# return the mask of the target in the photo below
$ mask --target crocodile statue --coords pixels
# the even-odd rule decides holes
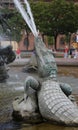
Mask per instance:
[[[24,98],[22,99],[18,99],[13,102],[13,107],[14,111],[18,111],[21,113],[22,117],[27,116],[26,114],[29,112],[30,113],[36,112],[36,110],[39,110],[40,115],[41,113],[42,118],[47,120],[53,122],[59,123],[67,125],[78,125],[78,112],[77,105],[76,105],[70,100],[69,96],[71,95],[72,91],[71,86],[68,84],[60,82],[57,79],[57,66],[54,58],[52,52],[48,51],[48,50],[43,42],[41,37],[37,37],[36,39],[35,37],[35,52],[38,68],[38,73],[39,77],[43,80],[39,80],[31,76],[29,76],[26,78],[25,85],[25,91]],[[33,89],[30,91],[28,90]],[[34,90],[35,92],[31,91]],[[32,115],[31,113],[30,116]],[[36,91],[36,95],[35,93]],[[37,98],[37,102],[36,100]]]
[[[19,117],[21,117],[27,121],[28,117],[31,117],[29,118],[31,121],[31,118],[36,121],[35,119],[41,117],[39,116],[40,114],[42,118],[48,121],[59,123],[67,125],[78,125],[78,112],[77,105],[72,102],[70,98],[69,98],[72,92],[71,86],[68,84],[60,82],[57,79],[57,66],[54,58],[52,52],[48,51],[43,41],[36,28],[31,10],[31,9],[27,0],[25,0],[26,7],[27,7],[25,11],[23,7],[21,4],[18,0],[14,0],[15,5],[16,7],[19,11],[29,27],[35,38],[35,55],[37,63],[38,73],[39,78],[38,79],[31,76],[28,76],[25,81],[24,89],[24,93],[23,97],[17,98],[13,101],[13,117],[15,117],[15,119]]]

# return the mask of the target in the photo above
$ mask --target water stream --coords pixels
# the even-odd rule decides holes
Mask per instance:
[[[15,5],[17,9],[21,14],[23,18],[27,24],[34,36],[37,37],[38,35],[38,34],[34,20],[33,15],[31,11],[30,5],[29,4],[27,0],[24,0],[24,2],[26,5],[26,9],[24,9],[23,4],[22,6],[19,0],[14,0]]]

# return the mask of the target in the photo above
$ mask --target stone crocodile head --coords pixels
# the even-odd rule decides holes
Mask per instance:
[[[56,78],[57,72],[57,68],[55,60],[53,56],[52,52],[49,52],[44,43],[45,42],[43,42],[41,37],[36,37],[35,40],[35,49],[37,58],[38,70],[40,76],[45,78],[46,77]]]

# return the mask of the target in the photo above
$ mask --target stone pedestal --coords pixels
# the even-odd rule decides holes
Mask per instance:
[[[9,77],[7,73],[6,67],[3,65],[4,66],[0,66],[0,83],[3,82],[5,82],[8,77]]]

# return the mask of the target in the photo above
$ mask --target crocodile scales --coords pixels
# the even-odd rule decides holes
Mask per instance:
[[[78,110],[76,106],[74,105],[73,104],[68,97],[64,94],[59,86],[60,85],[56,82],[51,80],[47,80],[43,82],[42,85],[42,86],[39,92],[38,93],[38,99],[39,109],[41,114],[44,118],[49,120],[52,121],[56,121],[60,123],[63,123],[71,125],[74,123],[78,123]]]
[[[62,92],[61,85],[63,86],[64,84],[59,83],[57,80],[57,68],[55,60],[52,54],[53,53],[48,52],[48,51],[40,37],[39,39],[39,36],[37,40],[36,38],[35,47],[37,57],[37,61],[39,70],[38,70],[41,77],[42,75],[44,79],[41,85],[41,87],[39,91],[38,92],[38,103],[40,112],[42,116],[43,117],[48,120],[55,121],[61,123],[63,123],[69,125],[78,124],[78,111],[77,106],[75,106],[63,91]],[[43,54],[43,53],[46,53],[44,57]],[[48,65],[50,66],[51,65],[50,69],[49,67],[48,69]]]

